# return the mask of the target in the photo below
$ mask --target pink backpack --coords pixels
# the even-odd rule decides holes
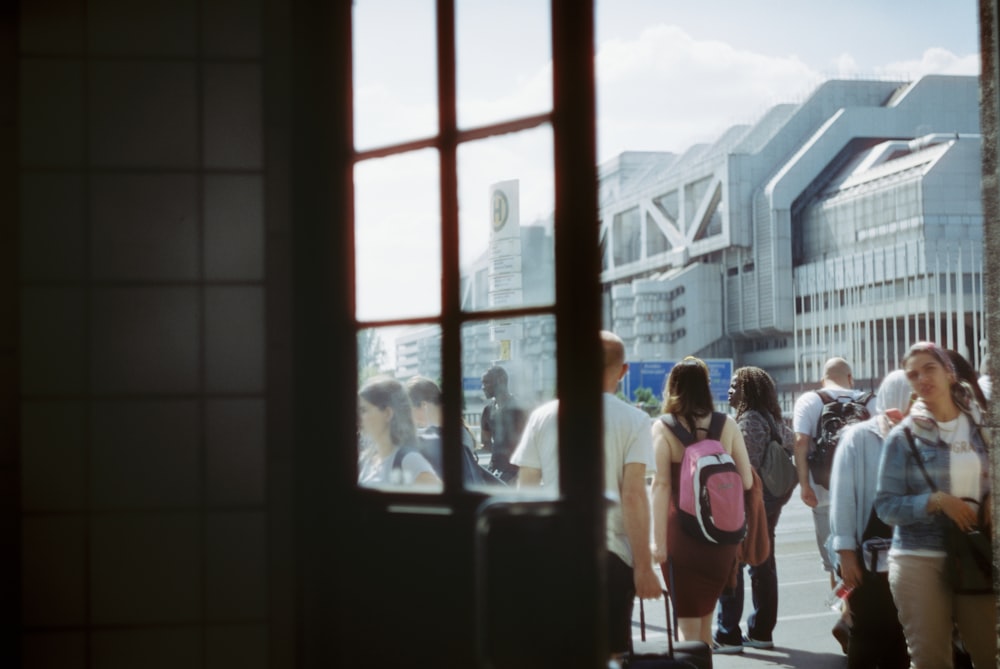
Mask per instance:
[[[726,421],[726,415],[714,411],[706,437],[698,440],[679,423],[674,415],[666,414],[660,418],[686,448],[680,465],[678,507],[681,526],[688,534],[713,544],[736,544],[742,541],[746,533],[745,503],[742,479],[731,456],[727,454],[719,440]]]

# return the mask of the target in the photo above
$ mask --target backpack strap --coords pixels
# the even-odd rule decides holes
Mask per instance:
[[[823,417],[823,408],[821,407],[820,413],[815,426],[813,429],[813,433],[811,437],[814,442],[817,441],[821,433]],[[823,407],[837,400],[833,397],[830,394],[823,390],[815,390],[814,392],[818,395],[823,403]]]
[[[666,426],[685,447],[695,442],[695,436],[680,424],[675,415],[668,413],[661,416],[661,420]]]
[[[417,451],[414,447],[405,446],[398,449],[394,456],[392,464],[392,470],[402,470],[402,462],[406,455]]]
[[[708,438],[714,440],[719,441],[726,422],[726,414],[719,412],[713,412],[708,432]]]
[[[824,405],[829,403],[835,401],[835,398],[825,391],[823,390],[815,390],[816,394],[820,397]]]
[[[875,393],[872,391],[866,391],[857,397],[854,401],[859,404],[866,407],[873,397],[875,397]]]
[[[682,444],[686,447],[694,443],[699,440],[695,436],[680,424],[676,417],[672,414],[665,414],[660,418]],[[726,414],[718,412],[713,412],[707,433],[707,438],[715,440],[719,440],[725,425],[726,419]],[[695,428],[696,430],[704,430],[704,428]]]
[[[921,457],[916,447],[913,435],[909,426],[904,427],[904,432],[912,455],[916,463],[933,493],[934,492],[938,492],[938,487],[929,475],[924,465]]]

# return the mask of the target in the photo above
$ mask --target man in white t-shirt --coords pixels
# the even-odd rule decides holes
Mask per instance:
[[[627,653],[631,632],[632,606],[636,595],[646,599],[657,599],[663,588],[653,568],[650,546],[650,510],[646,479],[647,471],[655,471],[650,419],[646,413],[618,399],[614,394],[627,369],[624,346],[620,338],[610,332],[601,331],[604,365],[603,385],[605,488],[610,497],[621,501],[608,509],[607,518],[608,641],[611,652],[616,655]],[[558,399],[541,406],[531,414],[511,462],[519,467],[518,487],[542,486],[558,492]]]
[[[830,576],[831,588],[836,584],[836,573],[826,545],[830,530],[829,518],[830,510],[830,498],[828,489],[815,483],[808,465],[808,455],[813,450],[820,417],[823,411],[824,399],[816,392],[811,390],[802,394],[795,402],[793,414],[793,429],[795,433],[794,458],[799,477],[800,495],[803,502],[812,509],[816,539],[823,566]],[[865,392],[853,389],[853,377],[851,367],[844,358],[834,357],[825,362],[821,384],[822,390],[833,398],[849,397],[855,400]],[[850,626],[845,617],[838,622],[833,631],[834,635],[841,643],[846,652],[846,635]],[[870,414],[874,415],[875,401],[874,395],[867,404]]]

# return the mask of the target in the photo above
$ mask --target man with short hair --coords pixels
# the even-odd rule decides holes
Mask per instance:
[[[421,450],[439,474],[443,473],[441,450],[442,394],[439,386],[430,379],[419,375],[409,378],[405,385],[411,406],[412,417],[421,441]],[[462,442],[475,456],[476,445],[474,436],[463,421]]]
[[[816,539],[824,570],[830,574],[831,589],[836,583],[836,573],[826,545],[830,530],[829,516],[830,508],[829,490],[815,483],[809,468],[808,455],[814,448],[814,441],[818,436],[818,422],[823,411],[824,399],[815,391],[811,390],[802,394],[795,402],[793,414],[793,429],[795,433],[794,458],[799,480],[801,500],[812,510]],[[854,382],[851,367],[843,357],[833,357],[825,362],[821,384],[822,391],[834,398],[859,398],[865,392],[853,388]],[[835,625],[833,632],[846,654],[849,629],[847,608],[843,616]],[[874,396],[868,403],[869,413],[874,414]]]
[[[623,341],[611,332],[602,331],[603,359],[603,393],[605,487],[607,495],[621,501],[608,509],[606,526],[608,603],[608,647],[614,655],[622,655],[628,651],[631,638],[631,621],[634,598],[655,599],[661,595],[662,586],[653,568],[650,546],[650,507],[646,481],[646,472],[655,471],[650,419],[647,414],[614,396],[619,382],[628,369]],[[519,467],[518,487],[542,486],[558,491],[558,399],[538,407],[530,417],[512,461]]]

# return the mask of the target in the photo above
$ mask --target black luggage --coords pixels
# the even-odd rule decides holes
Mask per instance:
[[[675,641],[672,625],[670,596],[665,589],[663,595],[666,613],[667,653],[650,652],[642,653],[631,652],[623,666],[627,669],[712,669],[712,651],[709,645],[700,641]],[[645,615],[642,598],[639,602],[641,639],[645,642]]]

